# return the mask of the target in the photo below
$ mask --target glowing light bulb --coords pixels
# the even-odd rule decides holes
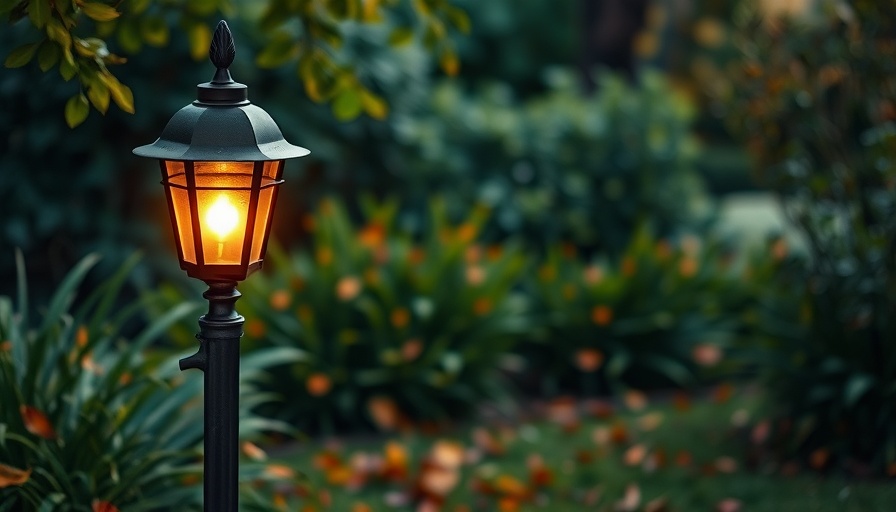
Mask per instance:
[[[222,194],[216,200],[207,211],[205,219],[207,226],[222,240],[228,236],[234,229],[237,225],[239,216],[237,210],[231,203],[226,195]]]

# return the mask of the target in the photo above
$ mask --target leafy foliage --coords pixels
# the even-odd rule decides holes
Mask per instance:
[[[300,347],[309,358],[271,375],[271,388],[292,398],[272,413],[302,425],[327,430],[372,423],[384,429],[400,428],[421,420],[446,421],[468,413],[485,398],[501,399],[506,393],[497,380],[497,367],[517,336],[526,328],[519,301],[511,292],[525,265],[523,257],[511,247],[485,249],[474,243],[487,216],[485,209],[476,209],[459,224],[450,223],[443,203],[436,201],[431,205],[427,236],[417,241],[403,233],[395,202],[365,203],[365,226],[356,230],[339,202],[325,201],[313,218],[313,250],[296,252],[291,256],[272,250],[272,272],[254,276],[244,284],[246,291],[240,310],[247,317],[246,334],[250,345]]]
[[[661,236],[669,233],[673,226],[695,225],[705,219],[709,206],[699,178],[693,171],[692,160],[697,148],[689,130],[690,107],[683,97],[677,96],[661,76],[646,72],[637,84],[630,86],[621,78],[605,78],[602,89],[592,97],[582,95],[571,72],[555,69],[551,74],[551,90],[546,94],[518,104],[506,88],[495,85],[470,98],[457,87],[446,83],[435,90],[432,115],[395,120],[399,140],[409,147],[402,174],[420,187],[444,190],[449,201],[461,208],[480,200],[495,210],[492,232],[522,234],[538,248],[562,240],[619,255],[637,224],[648,221]]]
[[[173,355],[149,351],[150,344],[183,317],[200,312],[191,304],[176,304],[131,340],[121,339],[122,325],[145,307],[142,302],[116,309],[119,291],[137,261],[135,257],[73,309],[76,289],[99,258],[93,254],[80,262],[62,282],[39,323],[28,316],[24,266],[20,266],[18,309],[8,297],[0,297],[0,383],[3,407],[0,411],[0,463],[6,472],[19,475],[12,486],[6,480],[0,488],[0,510],[58,510],[85,511],[116,507],[126,510],[200,510],[201,491],[197,484],[200,470],[198,445],[202,439],[201,378],[186,378],[177,371]],[[248,396],[242,405],[241,435],[256,437],[261,430],[290,431],[282,425],[248,414],[247,409],[271,398],[254,392],[252,386],[244,382],[243,390]],[[257,380],[261,369],[273,361],[286,362],[301,357],[293,349],[260,352],[244,361],[242,379]]]
[[[532,371],[541,377],[543,391],[551,394],[570,389],[588,394],[620,392],[623,386],[640,388],[694,385],[710,368],[720,375],[724,353],[732,347],[744,328],[739,314],[750,302],[750,296],[732,254],[719,243],[705,243],[690,235],[673,240],[653,238],[649,230],[641,228],[618,260],[583,262],[569,245],[551,251],[530,281],[533,295],[533,310],[544,329],[531,338],[524,351]]]
[[[803,267],[782,269],[773,319],[767,328],[790,325],[771,346],[776,363],[769,371],[784,419],[796,427],[787,430],[787,453],[810,454],[822,450],[831,455],[829,464],[846,463],[854,471],[880,470],[896,460],[896,424],[893,420],[896,388],[896,350],[890,341],[896,334],[896,321],[891,314],[896,303],[896,262],[894,256],[896,197],[896,168],[891,157],[896,151],[896,48],[891,37],[896,29],[896,5],[859,0],[852,2],[823,3],[817,11],[797,19],[768,16],[750,18],[742,29],[743,61],[732,81],[737,89],[730,122],[746,138],[761,167],[763,179],[780,194],[794,221],[808,241],[808,259]]]
[[[436,54],[443,70],[451,76],[458,73],[459,61],[450,36],[452,30],[469,31],[470,21],[466,13],[446,0],[332,0],[267,1],[259,18],[258,7],[237,9],[223,0],[209,0],[182,2],[154,2],[150,0],[137,0],[111,5],[98,1],[6,0],[0,4],[0,15],[8,15],[11,23],[26,19],[37,30],[40,40],[19,46],[6,57],[5,66],[11,68],[21,67],[36,59],[43,73],[56,67],[65,82],[77,77],[81,90],[66,103],[65,118],[71,128],[86,120],[91,105],[102,114],[106,113],[111,99],[125,112],[134,113],[134,99],[131,89],[119,81],[108,66],[126,63],[127,59],[110,52],[107,41],[114,38],[125,54],[137,54],[143,46],[166,47],[171,39],[171,18],[177,19],[179,28],[187,33],[192,58],[200,60],[207,52],[212,35],[206,21],[210,16],[225,12],[253,18],[263,33],[270,34],[267,44],[256,59],[261,67],[276,67],[299,59],[297,71],[309,97],[316,101],[330,101],[336,118],[351,120],[363,111],[376,118],[384,118],[388,110],[384,100],[361,82],[354,63],[342,60],[339,50],[347,36],[346,26],[356,24],[377,24],[392,14],[407,19],[407,25],[394,28],[388,38],[389,44],[399,46],[418,39],[430,51]],[[77,35],[75,28],[87,24],[90,28],[89,35]]]

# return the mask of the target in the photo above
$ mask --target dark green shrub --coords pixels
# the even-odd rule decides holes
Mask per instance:
[[[858,0],[851,2],[825,2],[800,20],[754,17],[742,28],[743,60],[733,81],[736,92],[730,115],[731,124],[747,140],[765,182],[779,194],[807,243],[808,259],[779,270],[780,284],[765,300],[769,350],[764,355],[772,395],[776,400],[778,418],[786,425],[780,443],[785,457],[800,456],[817,468],[845,466],[857,472],[880,471],[896,462],[896,327],[896,259],[896,216],[896,71],[896,4]]]
[[[355,229],[341,204],[328,199],[313,218],[313,248],[288,255],[277,249],[271,250],[270,271],[247,279],[239,309],[247,318],[246,339],[253,346],[300,347],[308,358],[271,374],[270,388],[291,398],[270,413],[299,425],[324,430],[371,423],[390,430],[421,421],[445,421],[468,413],[485,400],[500,400],[505,394],[497,375],[499,363],[526,326],[519,301],[511,291],[525,266],[524,258],[510,246],[487,249],[475,243],[488,214],[478,207],[458,225],[448,221],[443,202],[432,202],[426,235],[418,241],[405,234],[396,215],[397,202],[365,205],[365,226]]]
[[[588,394],[616,392],[625,387],[650,388],[694,385],[703,377],[730,373],[734,369],[723,358],[744,331],[742,313],[749,302],[749,296],[740,267],[722,245],[687,236],[672,240],[654,238],[647,229],[639,229],[619,260],[583,262],[570,245],[551,251],[529,283],[533,294],[533,313],[544,328],[524,346],[524,353],[532,371],[541,377],[542,392],[553,394],[564,390]]]
[[[657,73],[645,72],[634,86],[619,78],[605,77],[600,91],[590,98],[579,91],[573,73],[559,69],[549,72],[550,91],[520,104],[506,87],[498,84],[482,88],[476,96],[469,96],[455,85],[444,83],[434,91],[432,115],[395,119],[399,141],[409,147],[403,166],[410,182],[443,190],[450,203],[460,208],[480,200],[494,208],[490,235],[521,234],[537,248],[562,240],[618,255],[627,245],[630,235],[641,221],[651,223],[660,235],[667,235],[673,228],[705,221],[709,204],[691,164],[698,147],[689,130],[692,106]]]

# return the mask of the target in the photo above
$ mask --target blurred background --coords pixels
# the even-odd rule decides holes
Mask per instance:
[[[194,319],[167,316],[203,290],[179,270],[157,165],[131,155],[131,148],[154,141],[173,113],[195,99],[195,85],[212,79],[207,50],[213,24],[225,17],[235,33],[237,54],[231,74],[278,123],[286,139],[313,152],[287,164],[265,269],[243,283],[239,310],[247,319],[244,350],[261,372],[245,415],[271,422],[244,429],[246,459],[260,463],[251,500],[327,508],[448,510],[882,510],[894,499],[892,485],[852,484],[836,478],[896,478],[896,280],[894,276],[896,113],[896,3],[865,0],[334,0],[57,2],[12,0],[2,4],[0,104],[0,295],[17,298],[0,310],[0,338],[29,340],[31,323],[93,290],[112,290],[105,316],[139,300],[148,310],[116,323],[110,339],[136,338],[162,321],[166,336],[136,350],[148,373],[159,371],[163,359],[193,346]],[[62,317],[67,328],[41,331],[43,342],[64,347],[39,353],[50,369],[69,344],[94,338],[77,329],[91,308]],[[51,418],[76,417],[60,400],[23,387]],[[294,493],[277,485],[310,464],[319,473]],[[576,433],[555,461],[534,439],[562,444],[564,433]],[[365,442],[316,448],[312,442],[360,435]],[[36,460],[27,451],[5,454],[22,468]],[[259,445],[285,458],[278,474]],[[356,462],[359,454],[380,453],[369,466]],[[8,424],[28,427],[13,409]],[[780,505],[807,495],[805,507]],[[680,482],[704,482],[677,493]],[[73,358],[74,372],[92,371]],[[536,430],[511,430],[518,420]],[[668,465],[674,476],[654,476]]]

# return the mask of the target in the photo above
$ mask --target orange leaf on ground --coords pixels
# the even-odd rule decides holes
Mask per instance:
[[[720,473],[724,473],[729,474],[736,472],[738,468],[738,463],[733,457],[724,456],[716,459],[715,463],[715,467]]]
[[[641,464],[644,460],[647,454],[647,447],[643,444],[636,444],[631,447],[624,453],[623,460],[626,465],[631,466],[636,466]]]
[[[813,451],[810,456],[810,464],[813,469],[817,470],[821,470],[826,466],[828,461],[830,457],[830,451],[826,448],[820,448]]]
[[[734,388],[732,384],[728,383],[723,383],[715,388],[712,395],[715,402],[720,404],[728,402],[734,394]]]
[[[119,509],[114,505],[106,501],[98,500],[94,499],[92,503],[92,512],[119,512]]]
[[[727,498],[719,502],[716,506],[715,511],[718,512],[740,512],[743,510],[743,506],[742,502],[736,499],[731,498]]]
[[[397,429],[401,424],[403,420],[403,416],[394,400],[388,397],[382,396],[374,396],[368,400],[367,407],[371,418],[376,425],[382,430],[388,431]]]
[[[638,411],[643,410],[647,406],[648,402],[646,395],[643,392],[635,390],[629,390],[624,395],[624,401],[626,406],[633,411]]]
[[[664,497],[659,497],[647,503],[644,508],[644,512],[669,512],[670,510],[668,499]]]
[[[51,423],[44,413],[31,406],[21,405],[20,412],[25,428],[31,433],[45,439],[52,439],[56,438],[56,433]]]
[[[575,364],[580,371],[588,373],[598,370],[604,361],[604,356],[601,351],[593,348],[584,348],[577,351],[574,358]]]
[[[659,412],[653,412],[644,415],[637,419],[637,423],[640,429],[645,432],[656,430],[663,422],[663,414]]]
[[[31,473],[31,469],[24,470],[0,463],[0,489],[10,486],[14,486],[21,485],[28,481]]]
[[[488,430],[483,427],[477,427],[472,434],[474,444],[487,455],[494,456],[500,456],[504,454],[505,448]]]
[[[616,503],[615,509],[620,512],[633,512],[638,509],[641,501],[641,494],[640,489],[637,484],[631,483],[627,485],[623,498]]]
[[[294,470],[291,468],[282,464],[268,464],[264,470],[264,474],[271,477],[281,479],[289,479],[294,478],[295,474]]]

